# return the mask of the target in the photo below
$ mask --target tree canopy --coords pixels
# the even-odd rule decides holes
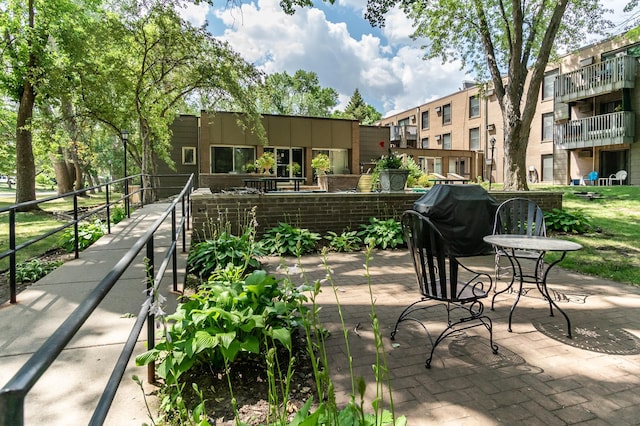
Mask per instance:
[[[334,115],[334,117],[355,119],[364,125],[371,125],[373,124],[382,118],[382,114],[376,110],[373,106],[367,104],[362,97],[358,89],[356,88],[349,101],[349,102],[344,111],[337,111]]]
[[[270,74],[265,78],[265,85],[259,96],[259,109],[261,113],[269,114],[294,115],[317,117],[331,117],[332,109],[338,104],[338,94],[334,89],[321,87],[316,73],[302,70],[297,70],[292,76],[286,72]]]
[[[255,96],[262,81],[262,75],[228,46],[213,37],[203,28],[197,28],[182,19],[176,10],[188,0],[128,0],[115,4],[98,0],[9,0],[0,12],[0,52],[5,66],[0,71],[0,92],[16,104],[15,135],[16,168],[18,177],[17,203],[35,199],[35,178],[34,143],[40,143],[39,153],[48,153],[59,178],[59,191],[69,190],[72,181],[81,186],[84,174],[91,177],[99,164],[113,170],[122,157],[121,144],[115,140],[125,128],[132,134],[126,147],[129,155],[142,173],[154,174],[156,157],[170,162],[168,155],[169,127],[176,115],[192,104],[191,110],[209,109],[222,102],[233,110],[244,112],[245,124],[252,126],[261,138],[264,134],[256,107]],[[106,147],[110,160],[98,159],[94,147]]]
[[[424,50],[426,58],[440,58],[444,61],[460,60],[464,67],[474,71],[480,82],[489,77],[496,94],[503,116],[504,181],[505,189],[528,190],[527,184],[525,159],[530,130],[545,70],[549,61],[558,50],[577,47],[584,39],[587,32],[592,34],[606,30],[611,24],[601,19],[604,11],[598,0],[538,0],[525,2],[518,0],[507,2],[492,0],[461,0],[434,2],[426,0],[369,0],[366,18],[374,25],[384,25],[386,13],[393,7],[400,7],[413,22],[415,39],[425,40]]]

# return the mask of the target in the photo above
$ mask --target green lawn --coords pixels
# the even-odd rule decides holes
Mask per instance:
[[[20,244],[69,222],[58,218],[53,215],[54,212],[68,212],[73,210],[73,197],[66,198],[39,204],[42,211],[16,213],[16,244]],[[33,244],[17,252],[17,261],[21,262],[40,255],[58,246],[57,242],[62,232],[60,232]],[[9,249],[9,213],[0,213],[0,252],[4,252]],[[85,197],[78,197],[78,204],[79,208],[98,206],[105,203],[105,193],[99,193]],[[14,204],[14,198],[1,196],[2,194],[7,192],[5,187],[4,191],[0,190],[0,208],[6,207]],[[9,268],[9,257],[0,260],[0,272]],[[50,197],[50,193],[36,195],[38,199]],[[110,199],[118,199],[120,194],[111,194]]]
[[[596,276],[636,285],[640,285],[640,187],[626,186],[602,187],[567,186],[553,186],[532,185],[531,189],[563,192],[563,208],[570,211],[581,210],[589,219],[595,230],[585,235],[563,235],[559,236],[584,245],[582,250],[567,254],[561,265],[565,268]],[[602,198],[589,200],[575,195],[579,191],[592,191],[603,196]]]
[[[571,270],[635,285],[640,285],[640,187],[626,186],[604,187],[558,186],[531,185],[531,190],[560,191],[564,192],[563,205],[566,210],[582,210],[589,219],[595,230],[585,235],[559,235],[560,238],[565,238],[582,244],[585,249],[567,254],[561,266]],[[72,210],[71,198],[40,204],[44,212],[24,213],[17,213],[17,239],[19,243],[42,234],[64,222],[54,218],[51,212]],[[57,246],[58,235],[54,235],[20,252],[18,257],[19,261],[27,260]],[[0,214],[0,253],[8,249],[8,214]],[[94,206],[104,203],[104,194],[97,194],[79,199],[79,206]],[[601,194],[603,198],[590,200],[576,196],[575,192],[588,190]],[[4,207],[13,203],[13,198],[0,198],[0,207]],[[8,268],[8,259],[3,259],[0,263],[0,271]],[[5,188],[0,188],[0,192],[7,192]],[[119,194],[114,194],[111,198],[117,198]],[[548,255],[553,259],[553,254]]]

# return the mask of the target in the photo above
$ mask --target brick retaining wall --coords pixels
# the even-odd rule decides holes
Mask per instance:
[[[193,242],[201,241],[211,227],[207,224],[218,222],[224,223],[228,221],[234,234],[238,233],[238,224],[246,223],[250,211],[254,206],[259,233],[283,222],[323,234],[329,231],[340,233],[347,228],[358,231],[360,224],[368,223],[370,216],[382,219],[399,216],[405,209],[410,209],[415,201],[424,194],[420,193],[313,193],[298,192],[255,194],[231,194],[211,193],[207,188],[200,188],[191,197],[193,221]],[[509,192],[497,191],[490,194],[499,201],[519,196],[524,196],[535,201],[545,211],[555,208],[562,208],[562,192]]]

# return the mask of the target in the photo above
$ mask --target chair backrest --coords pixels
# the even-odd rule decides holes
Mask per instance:
[[[589,180],[591,181],[595,181],[597,180],[599,175],[597,171],[591,171],[588,175]]]
[[[624,181],[627,177],[627,172],[624,170],[620,170],[615,174],[616,180]]]
[[[534,201],[524,198],[513,198],[503,202],[497,209],[494,223],[493,234],[510,234],[532,236],[546,236],[546,228],[544,214],[540,208]]]
[[[456,301],[457,297],[458,262],[450,253],[449,244],[430,220],[416,211],[409,210],[404,212],[401,221],[405,238],[413,261],[421,294],[425,297],[439,300]]]

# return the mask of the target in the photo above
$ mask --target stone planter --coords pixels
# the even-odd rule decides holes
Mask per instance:
[[[407,180],[409,174],[409,170],[401,169],[385,169],[380,171],[379,176],[380,180],[380,184],[382,192],[393,192],[404,191]]]
[[[318,176],[318,183],[321,190],[328,192],[336,192],[343,191],[354,190],[358,184],[358,181],[361,175],[343,174],[330,174],[328,175],[322,175]]]

